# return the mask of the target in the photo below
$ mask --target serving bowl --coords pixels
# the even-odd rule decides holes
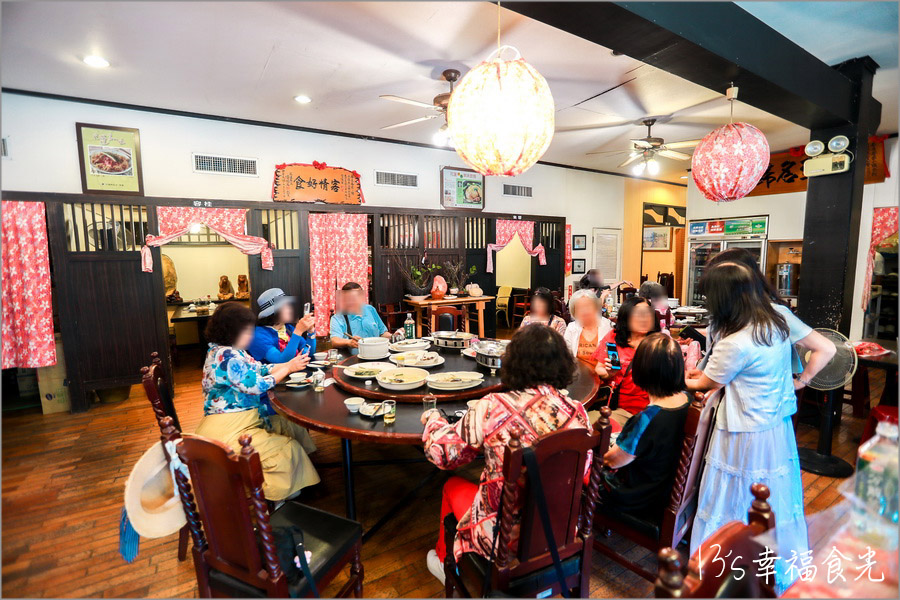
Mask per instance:
[[[447,348],[462,349],[468,346],[476,334],[466,332],[452,331],[437,331],[432,334],[433,339],[436,346]]]
[[[501,359],[509,342],[505,340],[480,340],[472,344],[472,349],[474,349],[476,362],[480,365],[492,370],[492,376],[501,366]]]
[[[406,367],[383,371],[375,377],[380,386],[389,390],[402,391],[415,389],[423,385],[429,373],[423,369]]]
[[[370,337],[359,340],[358,345],[358,354],[359,358],[370,360],[383,358],[389,353],[388,349],[389,343],[388,339],[381,337]]]

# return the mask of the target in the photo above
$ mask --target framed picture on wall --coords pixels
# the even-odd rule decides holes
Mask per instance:
[[[441,206],[445,208],[461,209],[484,210],[485,202],[485,185],[484,176],[471,169],[450,167],[442,167],[440,180],[441,190]]]
[[[143,195],[139,129],[132,128],[76,123],[77,142],[83,193],[100,193],[126,195]]]
[[[643,232],[642,251],[670,251],[672,242],[672,227],[644,227]]]
[[[573,250],[586,250],[586,235],[573,235],[573,240],[572,244]]]
[[[575,258],[572,262],[572,274],[577,275],[586,274],[586,259]]]

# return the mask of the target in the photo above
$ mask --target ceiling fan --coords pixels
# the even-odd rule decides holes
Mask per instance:
[[[656,160],[656,156],[676,160],[690,160],[692,155],[676,151],[676,149],[696,147],[701,140],[690,140],[668,143],[662,138],[652,136],[651,129],[657,120],[652,118],[642,120],[642,125],[647,126],[647,137],[630,140],[633,146],[631,150],[621,151],[600,151],[586,153],[590,155],[597,154],[615,154],[626,153],[630,156],[617,167],[624,167],[637,160],[642,159],[633,169],[634,174],[641,174],[646,170],[652,175],[659,174],[659,164]]]
[[[378,97],[388,100],[434,110],[434,114],[424,116],[380,128],[384,130],[391,129],[405,126],[427,120],[443,117],[445,122],[435,136],[435,142],[442,145],[447,142],[448,137],[447,132],[446,112],[455,82],[460,79],[460,71],[453,69],[447,69],[442,72],[443,79],[450,83],[449,92],[439,94],[434,97],[431,104],[393,95],[382,95]]]

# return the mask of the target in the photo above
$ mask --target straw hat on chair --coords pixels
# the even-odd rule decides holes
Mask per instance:
[[[128,518],[134,529],[141,537],[156,538],[176,533],[187,523],[180,499],[176,492],[170,468],[161,442],[156,442],[136,463],[125,485],[124,503]]]

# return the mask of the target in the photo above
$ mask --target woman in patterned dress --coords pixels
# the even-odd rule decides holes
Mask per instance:
[[[274,412],[268,400],[268,391],[292,372],[303,370],[309,359],[304,355],[299,355],[287,362],[276,364],[262,364],[251,357],[247,349],[254,335],[255,316],[248,308],[237,302],[226,302],[219,306],[210,319],[204,335],[210,343],[203,370],[202,387],[205,395],[204,414],[195,434],[224,442],[236,452],[240,451],[239,437],[244,434],[252,435],[252,446],[259,452],[264,476],[263,490],[268,500],[277,501],[296,496],[302,488],[319,482],[319,477],[307,454],[317,449],[306,430]]]
[[[528,325],[537,324],[548,326],[556,330],[559,334],[564,334],[566,329],[566,322],[562,317],[554,313],[555,299],[549,289],[545,287],[540,287],[535,290],[532,296],[530,304],[530,312],[524,316],[519,328],[522,328]]]
[[[474,404],[460,421],[452,425],[435,409],[423,413],[425,452],[429,460],[441,469],[455,469],[470,462],[483,450],[485,466],[477,485],[462,477],[452,476],[444,485],[437,547],[428,553],[427,564],[431,573],[443,582],[443,561],[445,554],[443,519],[452,512],[458,521],[456,538],[453,545],[453,553],[458,559],[464,553],[473,551],[489,558],[493,540],[493,530],[503,485],[503,455],[513,427],[519,429],[522,446],[530,446],[539,437],[560,429],[581,428],[590,433],[587,415],[581,403],[561,393],[573,378],[575,363],[561,335],[553,329],[542,325],[533,325],[517,331],[507,349],[500,372],[501,380],[509,392],[489,394]],[[518,541],[514,533],[512,545]]]

